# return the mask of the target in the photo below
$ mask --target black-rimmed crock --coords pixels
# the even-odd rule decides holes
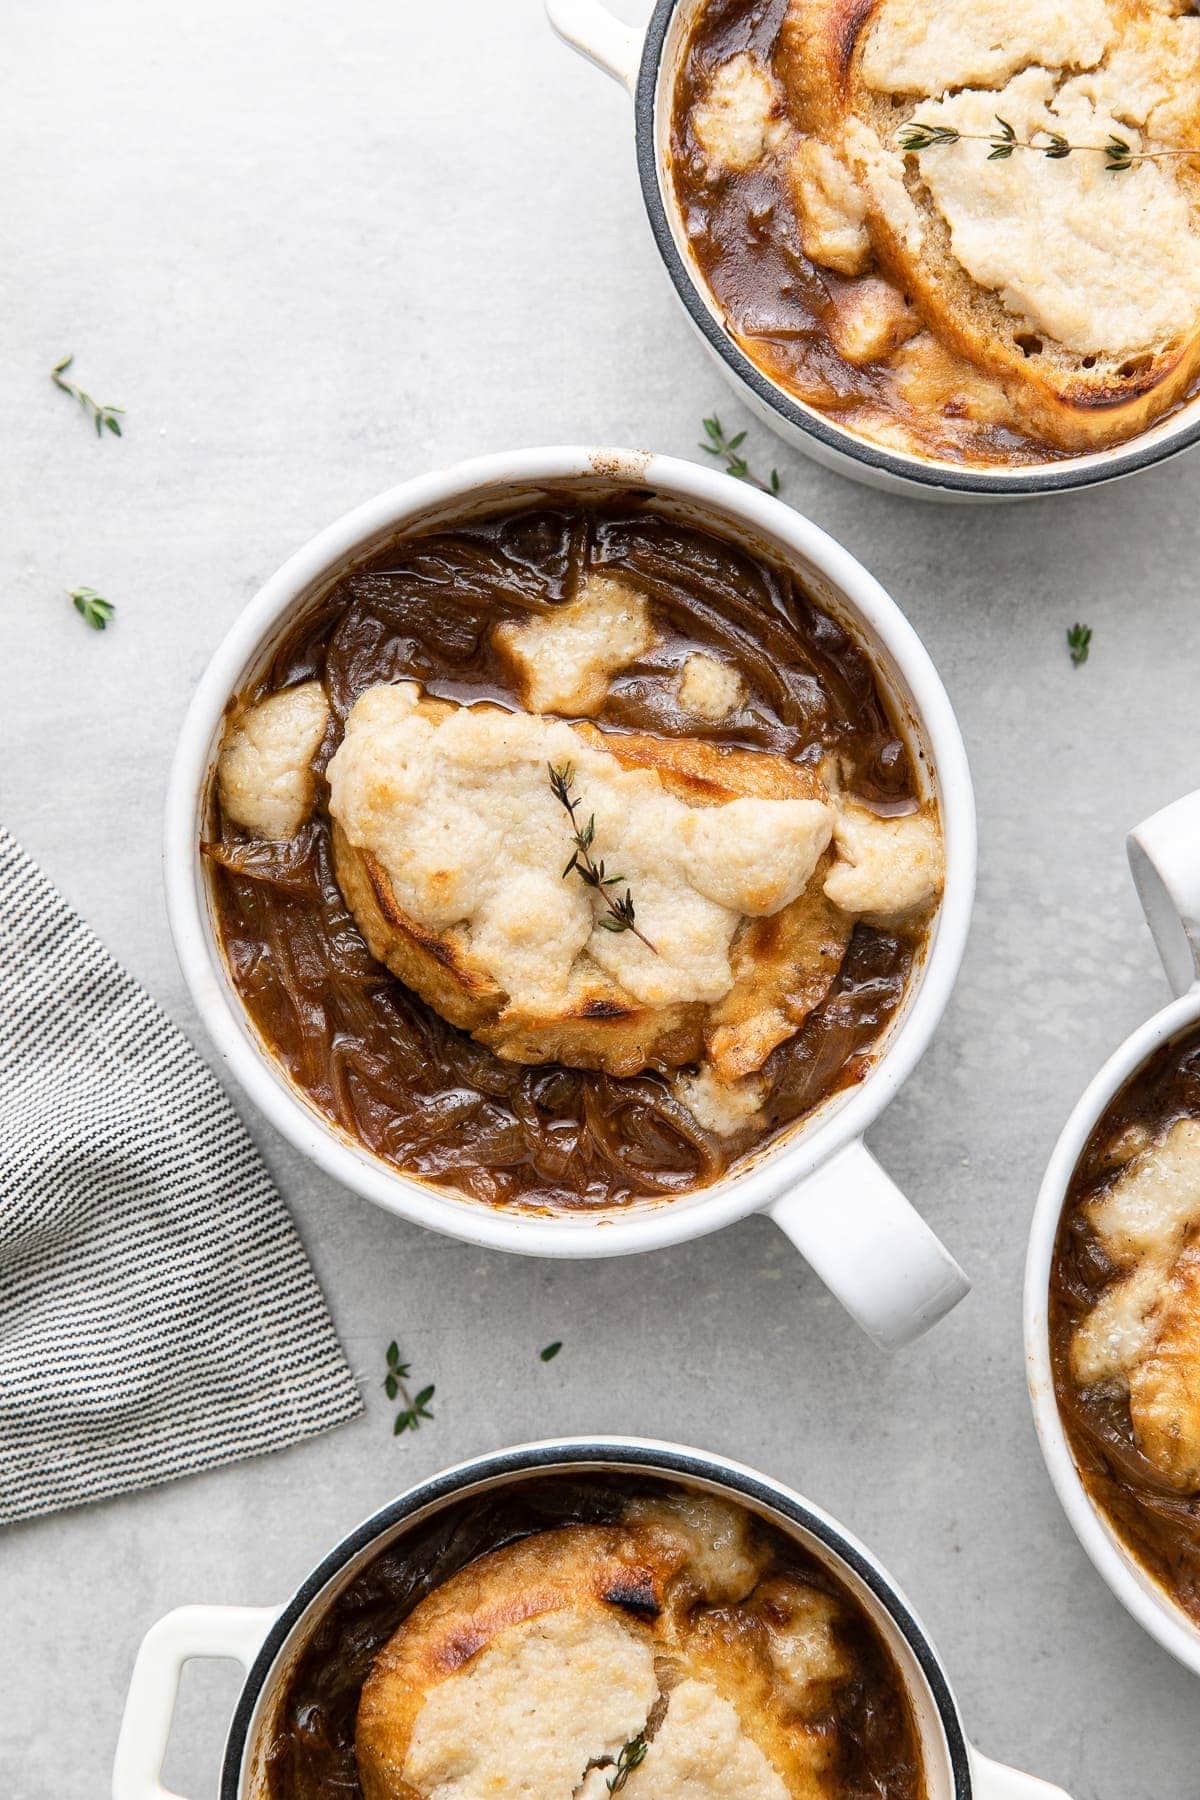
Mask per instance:
[[[870,442],[795,398],[754,364],[724,328],[714,299],[684,250],[682,230],[675,229],[665,153],[677,57],[702,0],[657,0],[644,34],[618,21],[602,0],[545,0],[547,14],[559,37],[628,89],[634,102],[637,163],[646,210],[661,259],[684,311],[739,396],[777,433],[819,461],[869,485],[945,500],[999,501],[1063,493],[1121,479],[1171,458],[1200,441],[1200,395],[1124,444],[1055,461],[1006,469],[992,465],[971,467],[898,452]]]
[[[863,1605],[890,1649],[907,1687],[924,1752],[928,1800],[1066,1800],[1059,1790],[990,1761],[969,1746],[944,1667],[919,1618],[895,1582],[863,1545],[821,1509],[788,1488],[746,1467],[704,1452],[632,1438],[578,1438],[525,1445],[469,1461],[421,1483],[357,1527],[321,1561],[282,1608],[184,1607],[160,1620],[143,1641],[133,1672],[114,1769],[113,1800],[178,1800],[159,1784],[180,1667],[191,1656],[234,1656],[247,1670],[227,1740],[219,1788],[220,1800],[261,1800],[265,1735],[282,1682],[333,1600],[368,1562],[453,1505],[501,1488],[548,1478],[605,1474],[644,1476],[730,1497],[765,1518],[822,1560]]]

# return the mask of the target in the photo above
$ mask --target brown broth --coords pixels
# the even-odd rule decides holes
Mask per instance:
[[[888,357],[859,367],[840,355],[830,332],[840,298],[853,292],[856,281],[815,265],[803,252],[794,204],[774,164],[768,160],[744,172],[712,168],[692,128],[692,113],[718,67],[735,55],[749,50],[767,67],[772,65],[788,0],[711,0],[699,13],[680,63],[673,98],[670,173],[687,242],[730,335],[753,363],[788,392],[851,431],[890,444],[902,429],[907,450],[957,463],[1018,465],[1051,461],[1072,453],[1025,434],[1016,424],[970,419],[968,402],[952,394],[931,410],[914,406],[899,393]]]
[[[723,1140],[701,1129],[653,1070],[627,1080],[573,1068],[508,1063],[453,1027],[370,956],[335,881],[324,779],[315,817],[289,845],[256,843],[215,809],[209,855],[221,941],[233,980],[264,1043],[316,1106],[354,1139],[397,1166],[486,1202],[555,1210],[606,1207],[649,1194],[667,1197],[718,1178],[732,1159],[809,1112],[831,1093],[862,1079],[920,956],[925,928],[889,933],[857,925],[828,996],[770,1059],[766,1129]],[[519,703],[489,638],[496,620],[543,611],[572,597],[589,567],[623,571],[648,595],[660,641],[616,679],[597,723],[610,729],[696,735],[813,764],[836,753],[851,790],[883,811],[911,811],[918,797],[910,754],[893,726],[864,650],[786,574],[702,532],[670,523],[634,497],[612,510],[536,510],[407,541],[350,576],[289,634],[248,699],[315,677],[323,682],[335,718],[316,763],[323,770],[354,700],[370,685],[414,676],[439,698]],[[712,649],[740,669],[747,702],[724,723],[705,727],[680,710],[673,696],[679,667],[695,648]]]
[[[669,1492],[667,1484],[625,1477],[593,1477],[588,1480],[550,1478],[486,1498],[461,1502],[372,1559],[332,1603],[293,1668],[272,1719],[264,1760],[266,1800],[353,1800],[361,1795],[353,1743],[359,1695],[377,1654],[416,1604],[474,1558],[533,1532],[575,1522],[604,1523],[616,1520],[628,1496]],[[840,1634],[857,1673],[835,1694],[824,1726],[838,1746],[828,1790],[840,1800],[924,1800],[926,1789],[918,1734],[900,1674],[872,1622],[843,1585],[789,1538],[764,1525],[776,1554],[775,1568],[839,1600],[846,1618]]]
[[[1050,1283],[1049,1332],[1057,1400],[1071,1449],[1086,1489],[1134,1555],[1200,1624],[1200,1493],[1188,1495],[1171,1486],[1138,1448],[1126,1396],[1111,1382],[1080,1389],[1071,1373],[1070,1346],[1077,1325],[1118,1275],[1084,1210],[1110,1184],[1119,1169],[1113,1147],[1129,1128],[1140,1128],[1157,1140],[1179,1119],[1200,1119],[1200,1037],[1194,1034],[1159,1051],[1113,1101],[1093,1132],[1072,1178],[1057,1233]]]

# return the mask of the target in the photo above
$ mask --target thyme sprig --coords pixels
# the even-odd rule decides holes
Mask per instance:
[[[1067,629],[1066,639],[1072,665],[1078,667],[1087,662],[1092,638],[1092,628],[1085,624],[1078,623]]]
[[[616,897],[610,890],[626,880],[622,874],[607,875],[604,861],[595,862],[590,854],[595,835],[595,814],[589,816],[587,824],[581,827],[577,815],[581,801],[571,793],[575,778],[574,766],[569,763],[560,766],[547,764],[552,792],[567,812],[574,830],[572,855],[562,871],[562,880],[575,871],[585,884],[594,889],[602,900],[609,915],[596,921],[601,928],[614,932],[631,931],[652,953],[657,954],[657,949],[636,924],[634,903],[628,884],[623,897]]]
[[[83,586],[68,591],[68,596],[76,609],[91,628],[98,631],[103,631],[114,616],[116,609],[114,605],[90,586]]]
[[[97,436],[102,437],[105,430],[120,438],[122,434],[121,418],[125,409],[97,403],[86,391],[66,378],[67,372],[73,365],[74,357],[72,353],[60,360],[51,371],[51,378],[58,388],[76,400],[94,424]]]
[[[409,1430],[418,1431],[422,1419],[429,1420],[434,1418],[428,1406],[436,1390],[433,1384],[428,1385],[418,1392],[415,1397],[411,1396],[406,1384],[410,1374],[410,1366],[401,1361],[398,1343],[394,1340],[388,1345],[386,1355],[387,1371],[383,1385],[389,1400],[401,1399],[403,1405],[394,1422],[393,1435],[399,1435]]]
[[[649,1747],[644,1733],[640,1733],[622,1747],[612,1775],[607,1780],[607,1788],[610,1794],[618,1793],[625,1785],[630,1775],[644,1760]]]
[[[1007,160],[1017,150],[1029,150],[1053,160],[1062,160],[1077,151],[1103,155],[1109,172],[1122,172],[1143,161],[1200,156],[1200,149],[1170,148],[1152,151],[1134,151],[1127,141],[1113,134],[1102,144],[1078,144],[1049,129],[1039,129],[1029,138],[1020,138],[1011,124],[996,114],[996,130],[989,133],[964,132],[951,127],[914,119],[902,129],[898,143],[903,151],[918,153],[930,148],[966,141],[986,142],[990,146],[987,160]]]
[[[725,460],[726,473],[776,497],[782,488],[778,471],[773,467],[766,482],[752,473],[740,449],[747,435],[744,430],[730,438],[726,435],[718,417],[715,413],[701,421],[707,440],[697,446],[715,458]]]

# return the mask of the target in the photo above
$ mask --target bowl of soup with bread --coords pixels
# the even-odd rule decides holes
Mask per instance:
[[[689,464],[543,455],[539,481],[452,479],[444,506],[395,496],[346,530],[242,621],[196,704],[177,770],[179,832],[190,836],[172,911],[188,974],[201,944],[198,992],[238,1061],[289,1128],[375,1197],[422,1203],[430,1220],[515,1247],[599,1254],[640,1245],[638,1233],[705,1228],[713,1202],[776,1187],[790,1151],[827,1131],[841,1145],[930,1014],[958,950],[972,844],[960,748],[932,670],[894,608],[869,584],[878,619],[855,613],[856,565],[779,503]]]
[[[679,300],[735,387],[773,425],[813,454],[862,479],[946,496],[999,498],[1058,491],[1126,475],[1194,443],[1200,434],[1200,20],[1188,0],[1029,0],[1018,9],[967,0],[659,0],[644,36],[619,26],[599,0],[546,0],[559,33],[630,87],[635,103],[638,162],[650,226]]]
[[[145,1637],[134,1668],[114,1767],[114,1800],[145,1800],[162,1766],[176,1684],[166,1673],[190,1656],[235,1656],[247,1670],[225,1749],[219,1795],[227,1800],[587,1800],[625,1793],[628,1800],[856,1800],[1064,1800],[1059,1790],[990,1761],[968,1745],[944,1668],[911,1605],[868,1550],[819,1508],[771,1479],[722,1459],[671,1445],[616,1438],[528,1445],[478,1458],[420,1484],[365,1521],[329,1552],[283,1607],[187,1606],[165,1616]]]

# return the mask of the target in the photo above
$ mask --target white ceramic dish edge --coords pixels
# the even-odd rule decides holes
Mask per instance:
[[[1091,1133],[1116,1094],[1160,1047],[1200,1022],[1200,790],[1155,814],[1129,834],[1128,850],[1132,873],[1147,920],[1176,998],[1135,1031],[1117,1049],[1087,1087],[1067,1121],[1046,1168],[1031,1226],[1025,1276],[1024,1329],[1027,1376],[1038,1439],[1056,1494],[1085,1551],[1118,1600],[1158,1642],[1190,1670],[1200,1676],[1200,1629],[1133,1557],[1088,1496],[1077,1470],[1056,1403],[1049,1342],[1048,1291],[1057,1227],[1070,1180]]]
[[[875,579],[818,527],[769,496],[695,464],[638,452],[568,447],[514,451],[470,461],[402,484],[336,521],[291,558],[243,610],[201,677],[185,720],[172,770],[166,810],[164,881],[169,922],[182,968],[200,1015],[229,1071],[276,1127],[321,1167],[371,1200],[422,1225],[482,1245],[539,1256],[607,1256],[652,1250],[715,1230],[754,1211],[767,1210],[875,1341],[895,1347],[928,1328],[964,1295],[969,1285],[958,1266],[864,1147],[862,1136],[919,1060],[948,1001],[965,945],[974,893],[975,829],[973,793],[961,735],[941,681],[915,632]],[[644,488],[707,509],[820,572],[894,665],[905,687],[936,778],[946,848],[947,882],[926,961],[900,1021],[865,1081],[736,1175],[702,1191],[622,1217],[551,1218],[506,1214],[405,1177],[342,1138],[301,1099],[258,1044],[228,981],[211,927],[199,852],[202,805],[226,704],[277,623],[359,547],[432,511],[497,488],[538,488],[591,480]]]
[[[909,454],[871,443],[790,394],[754,365],[725,330],[715,301],[683,246],[683,237],[663,173],[669,87],[659,75],[679,44],[686,0],[658,0],[643,31],[619,21],[602,0],[544,0],[548,19],[561,39],[627,90],[634,101],[637,154],[643,197],[657,248],[679,303],[731,387],[768,427],[818,462],[866,485],[936,501],[999,502],[1066,492],[1126,478],[1186,450],[1200,441],[1200,395],[1122,444],[1060,460],[1008,469],[993,465],[971,467]]]
[[[726,1458],[657,1441],[631,1438],[569,1438],[519,1446],[457,1465],[413,1488],[359,1526],[319,1564],[286,1607],[186,1606],[164,1616],[145,1635],[134,1664],[114,1760],[112,1800],[182,1800],[162,1786],[161,1777],[182,1664],[191,1659],[225,1657],[239,1662],[247,1675],[226,1744],[220,1800],[261,1800],[255,1743],[277,1676],[322,1595],[386,1543],[439,1508],[470,1493],[551,1474],[611,1470],[662,1476],[724,1494],[763,1513],[820,1555],[866,1607],[895,1657],[907,1682],[923,1745],[930,1800],[1068,1800],[1061,1789],[985,1757],[967,1742],[949,1679],[935,1647],[907,1598],[872,1553],[832,1517],[786,1486]]]

